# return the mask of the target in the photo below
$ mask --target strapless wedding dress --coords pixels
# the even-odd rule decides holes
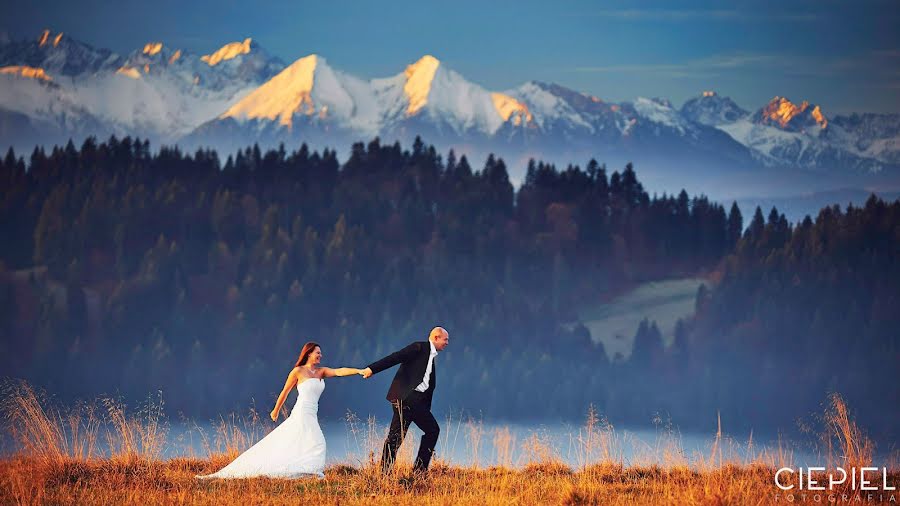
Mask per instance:
[[[297,387],[298,395],[297,400],[288,418],[271,432],[225,467],[216,473],[196,477],[201,479],[220,478],[244,478],[260,476],[283,478],[295,478],[309,476],[324,477],[323,472],[326,454],[326,441],[317,419],[318,401],[324,389],[324,380],[310,378],[299,383]]]

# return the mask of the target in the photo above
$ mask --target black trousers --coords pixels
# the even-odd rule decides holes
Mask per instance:
[[[430,404],[422,393],[414,391],[405,400],[392,402],[393,416],[387,437],[385,441],[382,456],[382,472],[386,473],[390,471],[396,459],[396,454],[403,441],[410,424],[415,423],[424,433],[414,465],[414,471],[427,471],[440,433],[440,428],[436,420],[430,411]]]

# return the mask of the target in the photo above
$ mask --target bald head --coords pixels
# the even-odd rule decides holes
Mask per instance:
[[[434,344],[436,350],[441,351],[448,345],[449,341],[449,334],[443,327],[437,326],[432,329],[429,335],[429,341]]]

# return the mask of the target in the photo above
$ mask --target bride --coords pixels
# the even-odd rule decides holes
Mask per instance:
[[[324,477],[323,471],[325,463],[326,443],[317,419],[318,400],[324,389],[324,378],[362,374],[363,370],[352,368],[341,368],[333,369],[318,366],[322,355],[320,347],[316,342],[308,342],[303,347],[294,368],[289,374],[270,416],[273,421],[277,420],[280,410],[291,390],[296,386],[298,395],[295,405],[287,419],[266,436],[228,465],[216,473],[196,477],[201,479],[216,478],[244,478],[261,476],[283,478],[294,478],[306,476]]]

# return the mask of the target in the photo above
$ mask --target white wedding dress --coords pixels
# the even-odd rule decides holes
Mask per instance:
[[[280,478],[296,478],[310,476],[324,478],[323,472],[326,453],[326,442],[317,419],[318,401],[324,389],[324,379],[308,378],[297,385],[298,396],[295,405],[287,419],[266,436],[217,473],[196,477],[201,479],[218,478],[245,478],[261,476]]]

